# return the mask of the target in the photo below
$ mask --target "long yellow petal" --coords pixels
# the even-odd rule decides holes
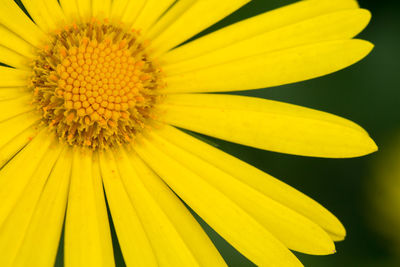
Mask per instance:
[[[19,87],[23,86],[23,87],[28,85],[29,78],[31,74],[29,71],[28,71],[1,66],[0,67],[0,87]]]
[[[164,14],[167,9],[176,1],[174,0],[147,0],[145,5],[136,20],[135,19],[134,27],[144,33],[148,30],[149,27],[153,25],[160,16]]]
[[[171,188],[184,201],[201,217],[226,240],[257,265],[262,266],[302,266],[295,256],[263,227],[244,211],[218,190],[208,184],[202,179],[181,164],[159,150],[147,140],[141,140],[141,143],[135,145],[135,149],[144,160]]]
[[[353,37],[361,31],[369,22],[371,15],[369,11],[362,9],[351,9],[320,16],[268,32],[267,32],[228,46],[222,49],[216,50],[195,58],[170,65],[166,65],[163,69],[167,75],[174,75],[204,68],[216,65],[273,51],[276,51],[298,46],[326,41],[335,40],[348,39]]]
[[[178,225],[174,225],[169,219],[165,212],[157,203],[145,187],[138,176],[137,172],[133,169],[131,163],[125,154],[121,151],[116,154],[116,160],[121,177],[131,201],[141,220],[147,235],[151,243],[160,266],[200,266],[196,259],[181,237],[177,229]]]
[[[42,31],[47,32],[51,29],[53,28],[54,30],[54,23],[47,11],[46,5],[45,4],[43,0],[21,0],[24,6],[27,10],[32,18],[35,22],[35,24],[39,26],[40,27]]]
[[[1,45],[0,46],[0,62],[10,66],[15,67],[21,69],[30,69],[29,65],[30,61],[24,56],[8,48]]]
[[[0,266],[13,266],[20,248],[24,240],[26,232],[29,226],[44,187],[51,171],[61,152],[62,148],[58,143],[54,143],[48,147],[45,146],[44,154],[42,158],[35,167],[36,169],[32,175],[21,177],[25,172],[20,171],[12,173],[8,172],[8,177],[1,177],[10,180],[2,190],[8,190],[4,198],[10,198],[14,200],[16,195],[16,189],[10,189],[10,187],[16,187],[22,191],[17,201],[12,208],[11,212],[8,214],[1,213],[1,217],[5,219],[4,223],[0,225],[0,247],[2,254],[0,261]],[[31,163],[29,158],[24,162],[20,162],[19,168],[25,167]],[[46,145],[45,140],[41,140],[43,145]],[[1,194],[3,200],[3,191]],[[18,177],[17,180],[12,178]],[[53,141],[54,139],[49,139]]]
[[[191,95],[169,95],[162,107],[166,113],[158,119],[173,125],[208,135],[245,145],[267,150],[298,155],[320,157],[341,158],[361,156],[374,152],[377,148],[374,142],[365,131],[355,124],[345,119],[326,113],[280,102],[250,97],[226,95],[189,94]]]
[[[309,254],[320,255],[331,254],[335,252],[334,244],[326,232],[313,222],[296,212],[269,198],[232,176],[192,154],[170,143],[153,132],[150,137],[152,142],[161,150],[195,173],[207,182],[225,195],[248,213],[269,231],[289,249]]]
[[[144,226],[140,220],[137,213],[130,200],[122,181],[112,154],[106,151],[100,153],[99,165],[101,170],[101,174],[111,214],[122,252],[125,261],[128,266],[141,266],[145,267],[149,266],[157,266],[158,263],[149,240],[145,232]]]
[[[24,13],[18,6],[14,1],[8,0],[1,0],[0,19],[0,23],[33,45],[39,47],[46,38],[46,37],[39,27],[34,24]]]
[[[32,94],[32,92],[28,91],[27,88],[23,87],[17,87],[15,88],[0,88],[0,104],[1,102],[1,101],[14,99],[22,96],[28,94]]]
[[[163,31],[192,6],[197,0],[180,0],[173,5],[154,25],[150,27],[148,32],[146,33],[146,37],[150,38],[148,39],[153,39],[157,36]]]
[[[268,32],[318,16],[342,10],[359,8],[356,0],[309,0],[307,1],[299,1],[293,4],[285,6],[239,22],[226,27],[188,43],[169,52],[162,57],[165,61],[172,63],[195,57],[225,47],[242,40],[248,39],[256,35]]]
[[[79,16],[81,17],[82,21],[86,21],[90,19],[92,16],[92,0],[76,0],[77,8],[79,12]]]
[[[0,147],[1,147],[7,143],[16,136],[22,132],[26,129],[32,126],[37,123],[40,119],[40,117],[35,113],[31,112],[27,112],[20,115],[14,117],[8,120],[1,122],[0,123]]]
[[[16,136],[0,147],[0,168],[1,168],[11,159],[23,148],[36,136],[40,128],[36,125],[32,125],[34,126],[28,128]]]
[[[293,188],[279,180],[238,159],[179,130],[170,126],[164,125],[158,129],[160,135],[175,145],[187,150],[206,161],[265,195],[305,216],[319,225],[333,236],[337,236],[333,240],[342,240],[345,235],[345,229],[337,218],[327,210],[315,201]]]
[[[6,165],[0,170],[0,198],[2,202],[0,206],[0,226],[2,226],[8,215],[20,198],[23,191],[38,167],[42,159],[44,158],[52,140],[44,129],[33,140]],[[10,179],[13,177],[18,177],[18,179]],[[8,265],[1,264],[1,266],[6,266]]]
[[[213,0],[202,0],[195,3],[187,10],[164,31],[156,37],[152,43],[153,55],[157,56],[169,50],[187,40],[191,37],[215,23],[227,16],[247,3],[250,0],[222,0],[217,3]],[[199,14],[201,14],[201,19],[198,18]]]
[[[31,103],[32,99],[32,96],[28,95],[24,95],[20,97],[15,99],[0,101],[0,122],[1,122],[8,119],[20,114],[30,111],[34,109],[34,107]]]
[[[57,161],[49,177],[31,220],[23,242],[14,262],[14,266],[18,266],[23,267],[27,266],[34,267],[49,267],[54,266],[63,224],[67,202],[68,191],[70,179],[70,173],[72,161],[71,149],[64,149]]]
[[[0,25],[0,36],[2,36],[2,38],[0,38],[0,45],[1,45],[8,48],[13,50],[27,57],[28,58],[34,58],[33,53],[34,49],[32,45],[11,31],[2,25]]]
[[[59,2],[64,14],[65,14],[66,21],[70,23],[75,23],[80,21],[80,19],[78,7],[78,1],[76,0],[59,0]]]
[[[201,266],[226,266],[225,262],[201,227],[181,201],[161,179],[138,157],[136,153],[129,153],[129,159],[136,170],[141,181],[160,207],[164,210],[170,221],[177,226],[176,229]]]
[[[76,149],[73,154],[73,160],[71,174],[71,180],[65,226],[65,243],[64,248],[65,258],[64,262],[66,267],[73,266],[115,266],[110,232],[106,207],[99,169],[97,162],[93,160],[91,151]]]
[[[92,13],[94,17],[107,18],[108,18],[110,14],[112,1],[110,0],[92,0]]]
[[[120,20],[124,23],[130,27],[134,27],[135,30],[139,30],[141,29],[136,29],[133,24],[144,7],[146,3],[146,0],[139,0],[135,1],[128,1],[125,6],[125,8],[121,13],[123,14],[115,19]]]
[[[110,13],[110,17],[116,20],[120,20],[123,15],[129,2],[133,2],[135,1],[123,0],[113,0],[111,4]]]
[[[199,92],[213,92],[255,89],[276,86],[298,82],[326,75],[342,69],[354,64],[369,54],[373,47],[372,44],[366,41],[352,39],[354,40],[347,40],[331,41],[308,45],[262,54],[217,65],[185,73],[167,77],[166,80],[167,84],[166,93]]]

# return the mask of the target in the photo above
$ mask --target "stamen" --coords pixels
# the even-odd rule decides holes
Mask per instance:
[[[60,139],[72,145],[85,146],[93,148],[105,148],[131,142],[136,136],[154,116],[154,107],[161,97],[160,90],[163,86],[160,69],[150,60],[140,39],[139,31],[127,31],[106,21],[101,23],[96,20],[89,22],[67,26],[53,34],[51,43],[44,46],[42,50],[38,52],[38,58],[34,61],[32,81],[35,102],[42,113],[43,121],[56,132]]]

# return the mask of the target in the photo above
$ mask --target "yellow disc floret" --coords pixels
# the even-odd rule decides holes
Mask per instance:
[[[125,30],[106,22],[91,21],[65,28],[52,36],[51,41],[43,50],[39,51],[38,56],[34,63],[34,74],[32,78],[32,84],[34,92],[34,101],[38,106],[42,113],[44,123],[54,129],[60,139],[72,145],[86,146],[93,148],[101,148],[113,146],[129,142],[144,128],[148,120],[152,118],[154,106],[160,98],[160,90],[162,83],[160,71],[149,58],[144,45],[139,40],[140,36],[137,32]]]

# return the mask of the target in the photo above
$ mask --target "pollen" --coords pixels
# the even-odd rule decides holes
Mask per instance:
[[[161,93],[163,86],[162,73],[157,65],[151,60],[146,52],[146,46],[138,32],[125,29],[121,26],[115,26],[107,21],[103,22],[92,20],[89,22],[66,27],[52,35],[48,44],[38,51],[38,55],[33,64],[32,89],[34,96],[34,102],[41,112],[43,121],[55,131],[61,141],[74,145],[90,147],[94,149],[111,147],[133,141],[136,135],[142,131],[154,116],[154,108],[162,97]]]

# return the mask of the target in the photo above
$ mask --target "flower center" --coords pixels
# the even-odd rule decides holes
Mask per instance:
[[[34,100],[42,114],[43,122],[49,126],[56,132],[60,139],[72,145],[85,146],[93,148],[104,148],[122,144],[132,141],[154,115],[154,106],[161,97],[159,90],[163,87],[160,69],[151,61],[146,53],[145,45],[140,40],[140,35],[134,31],[126,31],[121,27],[105,22],[93,21],[66,27],[52,35],[49,44],[39,51],[33,67],[32,85],[34,93]]]

